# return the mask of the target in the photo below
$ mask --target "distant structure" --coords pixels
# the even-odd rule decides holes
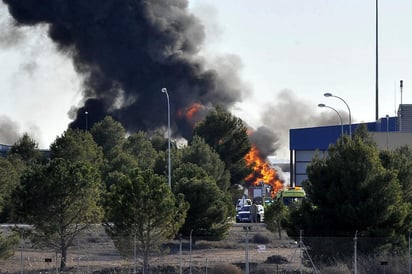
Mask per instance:
[[[0,156],[2,157],[6,157],[8,153],[8,152],[11,148],[13,146],[0,144]]]
[[[4,158],[8,156],[7,155],[9,151],[12,147],[11,145],[0,144],[0,156]],[[50,150],[48,149],[39,149],[39,150],[48,160],[50,157]]]
[[[306,168],[316,153],[322,154],[326,154],[330,144],[334,144],[340,138],[341,132],[341,125],[304,128],[290,129],[289,134],[290,142],[290,184],[293,186],[301,186],[303,181],[307,179]],[[379,119],[374,122],[363,123],[371,134],[374,140],[380,149],[387,149],[392,150],[404,145],[412,146],[412,104],[400,104],[398,110],[398,116],[392,117],[387,116]],[[353,133],[360,124],[352,124],[351,127]],[[347,135],[349,131],[349,125],[344,125],[344,131]]]

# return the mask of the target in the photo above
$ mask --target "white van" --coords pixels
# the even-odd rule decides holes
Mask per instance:
[[[252,222],[252,218],[251,213],[250,211],[251,207],[250,205],[245,205],[242,209],[237,212],[236,219],[236,223],[245,223]],[[257,206],[257,210],[256,215],[257,213],[256,219],[257,217],[256,222],[261,223],[259,222],[264,222],[264,207],[261,205],[255,205]]]
[[[252,205],[252,203],[251,199],[245,198],[246,197],[239,199],[238,200],[236,206],[236,210],[237,212],[245,206],[248,205]]]

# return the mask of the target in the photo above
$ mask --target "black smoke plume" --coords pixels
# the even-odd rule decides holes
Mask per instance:
[[[219,72],[208,68],[205,61],[198,55],[205,37],[202,23],[188,11],[188,2],[183,0],[23,0],[3,0],[17,24],[29,26],[41,24],[47,25],[49,37],[53,40],[62,54],[69,55],[73,60],[76,71],[84,77],[83,88],[84,105],[74,110],[73,122],[69,126],[76,128],[86,128],[85,118],[89,127],[109,114],[122,123],[125,128],[130,131],[153,129],[167,124],[167,102],[165,94],[160,91],[163,87],[167,88],[170,98],[172,125],[174,133],[187,138],[190,134],[188,125],[193,123],[184,116],[177,116],[178,112],[188,108],[197,102],[206,108],[219,105],[228,110],[232,106],[243,99],[244,92],[238,83],[229,82],[238,79],[236,69],[224,72],[225,78],[221,77]]]
[[[260,155],[263,159],[267,159],[267,157],[274,154],[279,148],[279,138],[278,138],[276,133],[271,129],[265,126],[260,126],[254,131],[250,134],[249,138],[252,143],[259,149],[259,153]]]

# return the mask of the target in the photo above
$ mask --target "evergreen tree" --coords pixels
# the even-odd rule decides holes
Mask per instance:
[[[159,249],[164,240],[174,237],[184,221],[187,209],[187,203],[184,202],[181,194],[175,198],[164,177],[154,174],[152,170],[140,171],[138,168],[126,174],[120,173],[111,173],[113,183],[110,190],[105,199],[105,206],[106,212],[105,216],[106,224],[106,229],[123,255],[131,254],[135,247],[143,258],[143,269],[147,274],[149,263],[149,254]]]
[[[210,176],[200,167],[195,164],[187,163],[180,165],[173,173],[173,177],[176,183],[174,190],[175,193],[182,193],[190,206],[184,225],[181,229],[181,233],[185,236],[189,236],[191,234],[199,239],[218,240],[222,239],[227,233],[230,226],[228,222],[229,213],[228,204],[223,191],[219,189],[214,179]]]
[[[203,169],[209,176],[213,177],[219,187],[222,191],[227,192],[230,186],[230,173],[225,169],[225,165],[218,155],[203,139],[198,136],[194,136],[193,139],[189,145],[181,149],[180,152],[181,157],[180,161],[184,163],[192,163],[197,165]]]
[[[153,147],[152,144],[144,132],[140,131],[140,132],[130,135],[127,139],[124,145],[124,151],[131,155],[133,155],[137,162],[139,168],[143,170],[148,169],[153,169],[158,155],[156,151]]]
[[[264,220],[267,229],[273,232],[277,232],[278,234],[279,239],[283,238],[281,233],[284,225],[288,218],[288,208],[284,205],[282,201],[278,200],[280,201],[274,201],[270,206],[266,207]]]
[[[38,143],[33,139],[26,133],[24,133],[22,137],[15,143],[13,145],[10,149],[8,153],[9,156],[16,155],[22,159],[25,164],[29,164],[38,162],[42,160],[44,158],[38,147]]]
[[[68,249],[72,244],[74,238],[82,231],[99,222],[101,215],[101,210],[98,204],[100,199],[102,187],[99,174],[95,168],[86,162],[74,162],[60,158],[52,160],[44,165],[38,165],[29,170],[22,178],[21,184],[15,193],[14,197],[16,204],[16,213],[23,218],[25,222],[34,226],[34,234],[36,239],[50,247],[61,253],[61,259],[60,268],[63,269],[66,267]]]
[[[387,150],[381,151],[380,156],[382,162],[385,168],[395,171],[400,184],[403,201],[407,204],[408,208],[408,215],[403,224],[403,229],[405,237],[407,236],[412,229],[412,150],[407,146],[403,146],[391,151]]]
[[[12,164],[6,159],[0,157],[0,218],[1,216],[0,222],[4,223],[9,220],[10,208],[14,199],[11,198],[11,194],[19,183],[19,175],[16,171]],[[6,259],[13,255],[19,241],[18,237],[15,233],[3,236],[3,234],[0,230],[0,259]]]
[[[197,135],[203,138],[207,144],[213,148],[219,155],[225,164],[226,168],[230,171],[231,177],[231,184],[241,184],[246,176],[252,171],[244,159],[245,155],[250,151],[251,145],[247,133],[247,129],[242,120],[225,111],[218,106],[215,110],[210,112],[203,121],[202,121],[194,128],[194,135]]]
[[[13,218],[12,214],[12,210],[14,202],[12,198],[12,194],[19,185],[20,183],[20,177],[23,171],[18,168],[13,164],[17,161],[12,162],[8,160],[10,159],[0,157],[0,223],[9,223],[17,221],[17,220]]]
[[[60,158],[74,162],[79,162],[77,161],[85,162],[100,168],[103,163],[103,154],[101,149],[94,141],[92,135],[88,132],[83,131],[78,129],[68,129],[51,144],[50,148],[51,158],[54,159]]]
[[[95,123],[90,131],[92,135],[94,140],[103,150],[105,158],[110,160],[111,158],[116,156],[118,151],[122,148],[126,140],[126,132],[124,128],[121,123],[116,121],[111,117],[107,115],[102,121]]]
[[[374,237],[381,240],[374,241],[374,247],[380,247],[384,245],[392,244],[392,249],[399,243],[396,236],[400,233],[407,214],[407,206],[403,201],[401,188],[395,172],[384,167],[380,160],[378,148],[364,128],[360,128],[352,137],[344,136],[328,148],[328,154],[324,156],[317,155],[307,167],[308,180],[304,182],[307,198],[299,210],[291,212],[291,222],[288,232],[297,236],[300,229],[304,230],[305,235],[312,236],[345,236],[352,237],[358,230],[359,236],[368,237]],[[346,252],[349,252],[351,247],[347,246]]]

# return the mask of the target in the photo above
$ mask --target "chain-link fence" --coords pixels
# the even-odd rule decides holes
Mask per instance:
[[[149,255],[149,268],[145,273],[188,273],[193,274],[204,273],[208,274],[217,273],[334,273],[363,273],[410,273],[410,251],[407,244],[395,253],[379,252],[375,247],[383,241],[377,238],[347,237],[323,237],[319,238],[303,237],[294,240],[286,237],[283,233],[280,240],[278,233],[270,233],[262,226],[250,228],[234,225],[231,229],[228,237],[221,241],[212,241],[182,238],[162,244],[162,249],[152,250]],[[69,249],[66,263],[68,267],[63,271],[59,269],[61,254],[42,248],[37,248],[29,238],[24,238],[13,256],[5,260],[0,261],[0,273],[144,273],[141,254],[138,248],[122,255],[115,243],[105,232],[103,228],[97,227],[83,233],[73,240],[73,245]],[[128,242],[129,248],[134,247],[134,243]]]

